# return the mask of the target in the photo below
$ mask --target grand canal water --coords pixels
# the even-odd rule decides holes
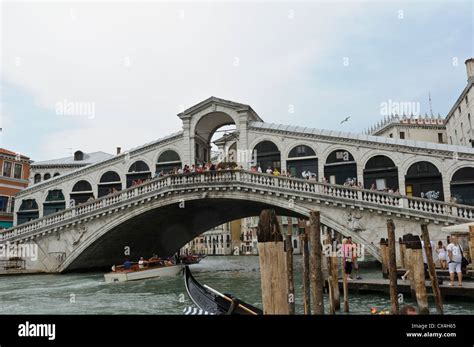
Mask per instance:
[[[74,273],[61,275],[40,275],[0,277],[0,314],[182,314],[184,308],[192,304],[185,291],[184,283],[181,277],[162,280],[151,279],[135,282],[105,284],[102,273]],[[217,256],[207,258],[192,268],[196,278],[201,282],[224,292],[232,293],[241,299],[262,308],[258,257],[254,256],[227,257]],[[377,294],[356,295],[351,293],[350,300],[350,314],[370,314],[370,307],[389,308],[389,295]],[[465,301],[447,301],[445,305],[446,314],[474,314],[474,303]],[[295,278],[297,311],[302,312],[301,257],[295,256]],[[362,276],[374,278],[380,277],[380,269],[362,269]],[[409,297],[406,304],[415,304]]]

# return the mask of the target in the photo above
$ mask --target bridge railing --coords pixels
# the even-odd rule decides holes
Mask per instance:
[[[296,193],[313,194],[317,196],[326,196],[370,203],[374,205],[397,207],[409,210],[428,213],[440,216],[449,216],[469,220],[474,218],[474,206],[470,206],[386,193],[354,187],[317,182],[318,181],[276,176],[241,170],[225,170],[210,172],[170,175],[150,180],[138,185],[94,200],[32,221],[6,230],[0,234],[0,240],[7,240],[20,235],[28,234],[44,227],[55,225],[70,219],[96,211],[160,190],[165,187],[175,187],[219,183],[247,183],[251,185]]]

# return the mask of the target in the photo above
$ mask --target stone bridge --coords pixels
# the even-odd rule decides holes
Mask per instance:
[[[33,220],[10,229],[0,235],[0,242],[12,244],[33,244],[38,246],[40,257],[35,261],[26,258],[26,269],[31,271],[56,272],[108,267],[129,257],[134,259],[155,253],[165,256],[173,254],[188,241],[211,228],[231,220],[258,215],[263,208],[274,208],[278,214],[308,219],[310,210],[321,211],[322,224],[347,236],[351,236],[355,242],[363,244],[370,253],[379,259],[379,239],[386,236],[386,219],[392,217],[396,226],[396,238],[408,232],[419,233],[421,223],[428,223],[432,239],[446,239],[440,229],[445,226],[474,220],[474,207],[432,200],[410,197],[351,187],[314,181],[255,173],[243,170],[232,170],[180,175],[170,175],[149,180],[142,184]]]

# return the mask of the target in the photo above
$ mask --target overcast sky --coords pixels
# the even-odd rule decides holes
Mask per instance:
[[[358,2],[346,1],[268,2],[200,2],[190,3],[113,1],[76,3],[57,2],[3,2],[1,10],[1,125],[3,129],[0,146],[28,155],[34,160],[45,160],[68,155],[74,150],[115,152],[117,145],[127,150],[181,129],[181,122],[175,114],[213,95],[250,105],[267,122],[358,132],[382,119],[381,104],[385,102],[420,102],[422,113],[429,112],[428,93],[432,96],[433,112],[445,116],[466,84],[465,60],[473,55],[473,1]],[[68,114],[57,109],[68,102],[92,106],[94,113]],[[341,126],[340,121],[350,115],[351,119]]]

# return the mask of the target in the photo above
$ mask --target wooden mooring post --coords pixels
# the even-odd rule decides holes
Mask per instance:
[[[332,242],[333,252],[333,256],[332,254],[330,265],[331,263],[331,280],[333,291],[333,299],[334,309],[336,310],[340,310],[340,301],[339,278],[339,266],[338,262],[339,262],[337,255],[337,242],[335,238],[334,238]]]
[[[413,277],[413,270],[411,260],[411,252],[410,243],[414,236],[410,233],[403,235],[402,239],[404,244],[405,252],[404,257],[405,269],[408,273],[407,277],[409,281],[410,285],[410,290],[413,297],[416,297],[415,288]]]
[[[418,310],[420,314],[429,314],[428,298],[425,283],[425,276],[422,245],[419,236],[413,235],[411,239],[407,245],[411,251],[410,260],[410,265],[412,270],[412,274],[418,306]]]
[[[388,242],[385,238],[381,238],[380,241],[380,251],[382,263],[382,274],[383,278],[388,278]]]
[[[399,241],[399,246],[400,262],[400,266],[401,268],[405,268],[406,267],[405,262],[405,254],[406,246],[404,243],[402,238],[400,236]]]
[[[288,283],[286,259],[283,239],[277,217],[274,210],[267,209],[261,211],[257,231],[258,248],[261,278],[262,296],[263,308],[264,314],[289,314],[288,303]]]
[[[434,262],[433,257],[433,252],[427,225],[422,223],[421,227],[422,235],[425,247],[426,256],[428,265],[428,269],[430,277],[432,288],[433,295],[434,295],[437,312],[442,315],[444,311],[440,289],[438,281]]]
[[[388,219],[387,222],[388,246],[388,267],[390,286],[390,298],[392,310],[391,311],[392,314],[399,314],[398,296],[397,285],[397,271],[396,260],[395,237],[395,226],[392,219]]]
[[[331,233],[327,231],[324,241],[325,249],[327,253],[323,254],[327,260],[327,270],[328,274],[327,283],[328,287],[329,305],[329,313],[333,315],[335,312],[335,290],[333,281],[332,270],[333,253],[332,246],[332,240]],[[338,284],[336,286],[338,289]]]
[[[303,262],[303,306],[305,315],[311,315],[311,298],[310,300],[311,294],[310,285],[309,252],[309,243],[308,239],[309,229],[308,225],[305,225],[305,230],[303,234],[301,234],[301,239]]]
[[[293,256],[292,233],[292,224],[291,217],[287,217],[289,221],[287,226],[286,243],[285,241],[286,247],[286,259],[287,271],[288,293],[287,301],[288,303],[288,312],[291,316],[295,314],[295,292],[294,287]]]
[[[310,271],[311,286],[313,295],[312,296],[314,310],[314,314],[324,314],[324,306],[323,289],[324,282],[322,269],[321,244],[320,211],[310,211],[310,253],[311,251],[310,262],[311,266]]]

